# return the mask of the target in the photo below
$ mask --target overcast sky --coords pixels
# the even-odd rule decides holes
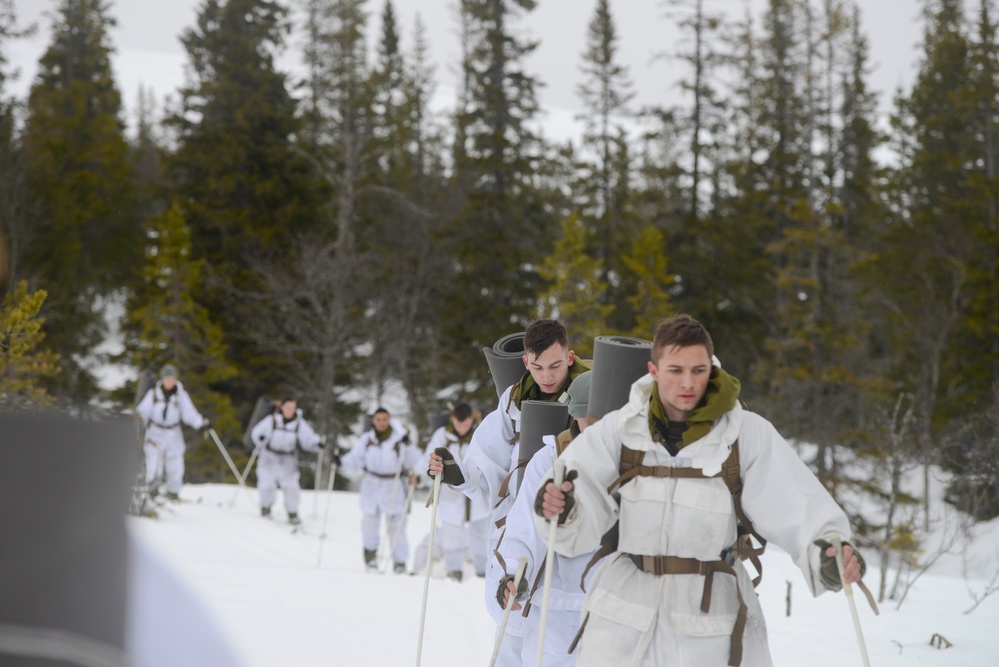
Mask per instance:
[[[140,83],[152,89],[159,100],[181,86],[186,58],[177,36],[193,24],[202,0],[111,0],[111,13],[119,22],[111,37],[117,51],[113,66],[131,122]],[[550,138],[563,139],[576,134],[572,119],[579,102],[575,91],[580,81],[579,63],[585,44],[587,26],[593,15],[596,0],[539,0],[537,9],[517,26],[542,42],[529,62],[529,69],[546,84],[539,94],[546,111],[545,132]],[[665,0],[612,0],[611,8],[620,38],[619,62],[628,66],[635,85],[636,105],[673,105],[680,101],[674,84],[680,65],[658,56],[685,47],[676,43],[675,19],[667,19]],[[870,41],[872,68],[869,85],[881,93],[881,113],[888,111],[895,88],[911,86],[922,28],[919,0],[874,0],[861,2],[863,27]],[[427,28],[438,80],[438,104],[451,105],[454,99],[455,64],[460,57],[454,9],[457,0],[393,0],[403,37],[404,49],[409,47],[415,15],[419,14]],[[20,25],[36,21],[40,30],[34,38],[14,45],[8,53],[21,69],[21,80],[11,88],[20,94],[28,89],[39,57],[50,40],[50,15],[57,5],[56,0],[13,0]],[[741,18],[748,2],[757,21],[768,0],[707,0],[707,8]],[[295,41],[279,63],[285,71],[301,66]],[[372,40],[385,0],[368,0],[367,8],[372,17]]]

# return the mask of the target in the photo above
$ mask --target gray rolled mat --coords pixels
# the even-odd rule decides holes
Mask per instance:
[[[599,336],[594,339],[594,348],[591,383],[588,407],[588,413],[599,420],[609,412],[620,408],[626,404],[629,396],[631,385],[648,372],[647,365],[651,357],[652,342],[647,340],[623,336]]]

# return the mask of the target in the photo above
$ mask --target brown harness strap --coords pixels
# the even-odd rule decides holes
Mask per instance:
[[[505,535],[505,529],[501,533],[493,552],[501,568],[505,573],[506,569],[506,565],[505,561],[499,552],[499,548],[502,543],[503,539]],[[503,520],[505,524],[505,516]],[[498,528],[501,526],[497,526]]]
[[[649,466],[639,465],[628,470],[619,476],[607,489],[608,493],[612,493],[620,485],[638,476],[662,478],[705,478],[705,476],[699,469],[691,468],[679,468],[668,466]],[[622,450],[626,448],[622,445]]]
[[[514,474],[521,468],[526,467],[528,461],[519,461],[517,465],[507,475],[502,482],[498,492],[499,501],[494,506],[494,510],[509,494],[509,484]]]
[[[397,478],[397,474],[386,474],[369,471],[366,471],[368,474],[381,479],[393,479]]]
[[[735,667],[741,663],[743,636],[747,618],[747,607],[743,598],[735,570],[722,560],[708,561],[670,556],[627,555],[640,570],[658,576],[669,574],[695,574],[705,577],[704,589],[702,594],[701,609],[702,613],[709,613],[714,573],[718,572],[729,574],[736,579],[736,589],[739,605],[735,624],[732,632],[729,665]]]
[[[580,583],[581,588],[585,593],[585,578],[592,567],[603,558],[611,554],[617,550],[618,542],[615,540],[611,541],[602,542],[600,548],[596,551],[587,564],[581,576]]]
[[[532,603],[533,597],[539,586],[540,585],[547,562],[547,560],[541,560],[534,582],[526,602],[525,602],[522,614],[525,618],[528,616]]]
[[[591,613],[587,612],[573,640],[568,648],[568,653],[570,654],[574,651],[580,640],[589,618],[590,614]]]

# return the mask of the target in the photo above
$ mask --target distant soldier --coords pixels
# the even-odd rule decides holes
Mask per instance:
[[[486,566],[487,542],[491,526],[491,508],[478,497],[473,499],[446,486],[442,486],[438,508],[440,540],[434,546],[439,548],[443,557],[448,577],[460,582],[463,576],[463,564],[466,555],[470,555],[477,575],[484,578]],[[458,463],[463,460],[476,426],[476,420],[471,407],[466,403],[458,403],[451,411],[448,423],[435,431],[428,443],[426,460],[429,467],[429,453],[440,447],[446,448]],[[421,570],[427,561],[425,549],[415,553],[414,572]]]
[[[399,421],[391,419],[388,411],[380,406],[375,412],[371,421],[371,428],[361,435],[351,450],[341,459],[340,470],[347,474],[366,473],[361,482],[360,503],[362,514],[362,534],[365,564],[369,570],[377,569],[377,553],[380,541],[381,516],[386,515],[389,540],[395,540],[391,547],[395,573],[405,573],[409,552],[406,504],[410,479],[419,464],[421,453],[409,439],[408,431]]]
[[[258,449],[257,482],[262,516],[269,517],[279,488],[283,490],[285,507],[290,524],[301,523],[298,513],[300,502],[300,479],[298,449],[316,453],[324,446],[326,438],[317,434],[310,424],[304,419],[294,396],[286,393],[281,399],[277,408],[258,422],[251,431],[251,440]]]
[[[184,456],[186,448],[182,427],[183,423],[206,432],[211,426],[210,420],[199,413],[183,385],[178,379],[175,366],[168,364],[162,367],[159,382],[145,394],[135,410],[144,421],[145,427],[144,451],[145,457],[145,482],[152,497],[157,495],[160,476],[165,472],[168,499],[178,501],[184,475]]]

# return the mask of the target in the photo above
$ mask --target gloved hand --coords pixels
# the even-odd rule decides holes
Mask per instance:
[[[338,449],[334,447],[331,453],[331,460],[332,464],[339,468],[342,464],[340,453],[342,453]]]
[[[325,446],[327,442],[327,436],[324,434],[320,435],[319,436],[319,440],[317,444],[317,445],[319,449],[323,449]]]
[[[505,602],[506,592],[508,587],[507,584],[515,579],[515,575],[507,574],[499,581],[496,597],[498,603],[501,609],[505,609],[506,605]],[[526,593],[528,588],[526,577],[522,577],[517,588],[517,596],[520,597]]]
[[[439,447],[434,450],[434,454],[438,455],[442,460],[443,465],[442,476],[442,483],[453,485],[461,485],[465,480],[451,452],[445,447]],[[428,468],[428,475],[434,476]]]
[[[575,502],[573,490],[567,492],[563,491],[565,504],[563,509],[558,518],[558,524],[564,524]],[[549,478],[542,486],[538,492],[535,503],[535,512],[540,516],[544,517],[543,508],[544,497],[545,491],[549,483],[554,483],[554,478]],[[574,470],[569,470],[564,476],[563,482],[571,482],[578,477],[578,471]]]
[[[820,548],[820,579],[827,589],[834,591],[839,591],[842,587],[842,582],[840,578],[835,556],[825,553],[833,546],[829,541],[822,539],[814,540],[814,544]],[[841,546],[850,546],[861,568],[861,578],[866,572],[866,564],[860,553],[849,542],[843,541]]]
[[[203,433],[207,433],[212,426],[212,422],[209,418],[205,417],[200,428]]]

